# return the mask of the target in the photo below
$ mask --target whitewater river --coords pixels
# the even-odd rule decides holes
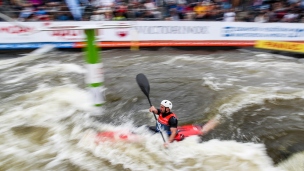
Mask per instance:
[[[166,48],[155,51],[149,50],[132,51],[128,50],[108,50],[101,53],[105,71],[106,103],[101,109],[92,106],[84,81],[84,76],[86,72],[82,52],[60,51],[54,50],[40,57],[23,57],[19,53],[1,54],[0,66],[0,170],[44,171],[48,170],[95,171],[147,170],[162,171],[182,170],[187,171],[304,171],[304,159],[304,60],[296,58],[246,50],[237,50],[209,52],[203,51],[187,51]],[[173,101],[173,110],[178,116],[180,125],[192,123],[202,124],[212,118],[220,119],[220,124],[212,131],[204,137],[195,136],[172,144],[165,150],[160,134],[151,135],[144,127],[138,125],[155,125],[154,117],[148,110],[149,102],[137,85],[135,78],[138,73],[144,73],[149,80],[151,89],[150,96],[152,103],[158,107],[161,100],[166,99]],[[103,141],[95,144],[95,133],[110,130],[123,131],[132,130],[142,137],[134,141]]]

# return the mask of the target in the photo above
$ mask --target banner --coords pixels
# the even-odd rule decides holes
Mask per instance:
[[[0,44],[15,43],[31,43],[54,42],[85,42],[85,36],[82,30],[69,30],[47,31],[33,32],[37,30],[48,27],[69,26],[102,25],[103,24],[128,24],[133,26],[132,28],[100,29],[96,32],[97,41],[114,41],[118,42],[139,41],[190,41],[194,42],[199,41],[247,41],[266,40],[289,41],[304,41],[304,24],[296,23],[290,23],[286,24],[279,23],[227,22],[179,21],[99,21],[73,21],[69,22],[21,22],[25,27],[16,26],[11,22],[1,22],[0,29]]]
[[[246,40],[267,40],[290,41],[302,41],[304,37],[304,27],[302,24],[294,23],[287,24],[277,23],[257,23],[253,22],[241,23],[243,22],[226,23],[224,21],[223,25],[224,25],[221,29],[221,34],[222,40],[241,40],[239,39]]]
[[[286,42],[268,41],[262,40],[264,41],[257,41],[255,45],[256,48],[260,48],[273,50],[288,51],[293,52],[304,53],[304,43],[300,43]]]
[[[247,46],[251,47],[254,45],[254,41],[149,41],[137,42],[135,46],[134,42],[128,41],[121,42],[115,41],[116,42],[112,41],[113,42],[98,42],[96,43],[98,47],[107,48],[128,47],[133,48],[134,51],[134,46],[138,47],[138,48],[143,47],[159,47],[180,46],[178,47],[184,46],[182,47],[191,46],[227,46],[238,47],[242,46],[243,47]],[[87,45],[86,44],[85,42],[62,42],[64,43],[58,42],[47,42],[43,43],[11,43],[1,44],[0,42],[0,49],[34,49],[42,47],[45,45],[52,45],[56,47],[57,48],[83,48]]]

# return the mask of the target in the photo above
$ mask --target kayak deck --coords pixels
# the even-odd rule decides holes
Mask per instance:
[[[99,132],[97,133],[95,142],[97,143],[110,140],[114,140],[131,141],[136,140],[139,138],[138,135],[131,132],[121,131],[106,131],[104,132]],[[202,126],[198,125],[194,125],[192,124],[190,125],[178,126],[177,131],[178,129],[178,132],[174,140],[179,141],[181,141],[186,138],[190,136],[198,135],[202,135]]]

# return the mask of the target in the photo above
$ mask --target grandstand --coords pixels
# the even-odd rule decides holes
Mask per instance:
[[[68,21],[134,21],[134,20],[141,21],[170,20],[173,21],[221,21],[266,22],[279,22],[296,23],[304,21],[303,16],[304,0],[290,0],[286,1],[268,0],[202,0],[204,1],[196,0],[0,0],[0,12],[13,18],[17,21]]]

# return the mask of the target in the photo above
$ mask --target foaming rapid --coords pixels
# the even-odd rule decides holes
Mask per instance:
[[[164,149],[162,145],[163,144],[159,135],[147,136],[141,135],[144,137],[139,141],[131,143],[123,142],[102,142],[97,145],[90,143],[82,143],[82,145],[96,156],[104,160],[109,161],[112,165],[126,169],[135,170],[238,170],[236,171],[247,170],[251,171],[258,170],[269,170],[267,171],[281,170],[272,166],[272,161],[265,153],[265,148],[262,144],[244,143],[240,143],[233,141],[228,141],[212,140],[202,143],[198,143],[199,139],[198,137],[191,137],[181,142],[171,144],[168,149]]]
[[[7,100],[6,103],[1,103],[1,134],[0,138],[2,143],[0,147],[2,152],[1,157],[1,168],[5,170],[33,170],[40,169],[44,170],[48,168],[48,163],[61,156],[62,148],[69,148],[70,144],[69,141],[73,141],[73,132],[84,129],[87,119],[87,113],[91,110],[91,106],[88,102],[86,92],[71,86],[61,86],[63,87],[42,88],[23,94],[16,95]],[[77,125],[82,121],[81,128]]]
[[[283,162],[278,164],[278,168],[284,169],[290,171],[303,171],[304,169],[304,165],[303,161],[304,157],[304,152],[301,152],[297,153],[290,157],[288,160],[284,161]]]
[[[87,92],[72,85],[67,86],[63,86],[44,88],[40,88],[34,91],[14,96],[7,100],[7,103],[1,104],[1,118],[0,120],[1,130],[0,138],[2,143],[0,149],[2,152],[0,156],[2,169],[7,170],[90,170],[121,170],[125,169],[136,170],[228,170],[239,171],[246,170],[250,171],[263,170],[268,171],[279,170],[272,165],[272,160],[265,154],[265,148],[262,144],[244,143],[240,143],[233,141],[229,141],[211,140],[207,142],[199,143],[199,137],[192,137],[180,142],[171,144],[168,150],[164,148],[162,140],[158,134],[152,135],[148,133],[144,128],[134,128],[131,123],[118,126],[95,122],[90,116],[91,113],[102,112],[102,111],[91,106]],[[107,140],[96,144],[96,134],[98,131],[119,130],[125,130],[131,129],[141,136],[141,138],[131,142]],[[6,105],[9,102],[15,105]]]
[[[0,170],[88,170],[92,171],[101,170],[139,170],[172,171],[170,170],[192,171],[289,171],[294,164],[297,171],[303,165],[297,164],[303,157],[302,153],[280,165],[275,165],[266,147],[262,141],[254,140],[247,142],[234,139],[230,126],[244,135],[249,132],[262,133],[266,130],[270,132],[271,128],[259,130],[255,127],[266,128],[261,122],[265,118],[273,118],[277,121],[288,118],[290,122],[295,123],[301,113],[296,111],[289,117],[283,114],[277,116],[275,112],[270,113],[272,106],[269,102],[274,101],[277,105],[286,101],[291,101],[297,105],[304,97],[300,84],[291,81],[284,72],[291,68],[295,68],[295,75],[302,70],[302,65],[290,61],[285,65],[279,62],[273,62],[273,57],[268,55],[259,55],[241,62],[239,58],[226,58],[224,54],[208,55],[196,55],[188,54],[176,56],[168,54],[152,55],[165,52],[145,52],[139,56],[129,57],[133,55],[117,51],[108,51],[109,58],[105,57],[107,77],[108,103],[100,109],[93,106],[89,95],[83,86],[85,70],[82,63],[81,55],[71,54],[62,57],[55,52],[50,53],[44,58],[9,59],[0,61],[1,81],[0,98]],[[168,149],[164,148],[162,139],[159,134],[152,134],[144,127],[138,127],[135,123],[139,120],[154,123],[153,116],[146,109],[148,102],[137,86],[134,79],[136,74],[143,71],[149,72],[153,93],[152,99],[154,103],[165,95],[176,101],[186,102],[183,107],[187,111],[199,110],[190,121],[202,119],[202,111],[208,113],[208,110],[201,110],[201,106],[205,105],[215,111],[215,117],[224,118],[226,124],[231,121],[229,127],[220,127],[212,132],[213,139],[195,136],[188,138],[183,141],[171,143]],[[134,132],[136,136],[126,141],[117,141],[110,139],[104,139],[100,142],[96,137],[97,133],[106,131]],[[276,72],[276,76],[257,82],[265,76],[273,74],[273,65],[283,69]],[[186,114],[176,108],[182,121],[188,119]],[[267,125],[275,126],[273,120],[268,120]],[[201,104],[202,97],[206,98],[207,104]],[[223,138],[221,134],[226,134],[230,137]],[[248,112],[251,107],[257,107]],[[246,132],[247,124],[250,129]],[[167,68],[166,72],[159,72]],[[171,58],[162,58],[167,55]]]
[[[229,116],[237,112],[242,109],[247,108],[251,106],[260,105],[260,106],[264,105],[267,101],[286,100],[289,100],[304,99],[304,93],[303,89],[295,88],[286,88],[282,87],[282,88],[277,87],[273,88],[257,87],[246,87],[242,89],[241,88],[242,93],[236,95],[231,98],[231,97],[227,100],[225,104],[221,105],[218,109],[220,115]]]

